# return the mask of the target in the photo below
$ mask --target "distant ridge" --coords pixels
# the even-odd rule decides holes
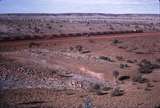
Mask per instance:
[[[0,15],[11,15],[22,16],[26,15],[24,16],[93,16],[97,15],[102,16],[138,16],[136,15],[143,16],[159,16],[159,14],[135,14],[137,13],[129,14],[131,13],[127,14],[120,14],[106,13],[6,13],[4,14],[5,13],[1,14]]]

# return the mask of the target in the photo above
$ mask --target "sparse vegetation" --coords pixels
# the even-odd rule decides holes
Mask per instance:
[[[151,82],[147,82],[146,85],[145,89],[143,90],[147,91],[151,91],[152,89],[150,88],[154,87],[153,83],[152,85]]]
[[[160,58],[155,60],[158,61],[156,62],[160,63]]]
[[[112,88],[103,84],[96,83],[92,83],[91,86],[91,91],[96,93],[98,95],[103,95],[108,94],[108,91]]]
[[[65,94],[66,92],[66,95],[74,95],[75,93],[75,91],[71,90],[66,90]]]
[[[147,85],[147,87],[151,88],[155,86],[150,82],[148,82]]]
[[[113,41],[112,39],[112,44],[116,45],[117,44],[122,43],[122,42],[116,39],[114,39]]]
[[[88,96],[84,101],[84,108],[93,108],[93,104],[90,98]]]
[[[73,51],[74,48],[72,46],[68,48],[70,49],[68,50]]]
[[[41,30],[37,27],[34,28],[34,29],[36,33],[39,33],[40,31]]]
[[[139,51],[134,52],[137,54],[145,54],[145,52]]]
[[[101,59],[105,61],[113,62],[115,61],[110,58],[105,56],[100,56],[99,59]]]
[[[62,26],[64,25],[60,25],[60,28],[64,27]]]
[[[84,48],[80,45],[76,45],[75,47],[77,51],[81,52],[83,49]]]
[[[103,90],[99,90],[95,93],[98,95],[105,95],[109,93],[108,91]]]
[[[92,84],[92,89],[96,90],[100,90],[101,89],[101,85],[97,83],[96,84]]]
[[[124,60],[123,56],[116,56],[116,59],[120,61],[124,61],[125,59]]]
[[[117,48],[123,49],[127,49],[127,46],[120,46]]]
[[[29,44],[29,48],[35,47],[39,47],[41,45],[39,43],[31,42]]]
[[[73,76],[72,72],[59,68],[59,69],[52,70],[52,73],[55,74],[56,74],[61,77],[73,77]]]
[[[152,89],[147,87],[143,90],[147,91],[151,91]]]
[[[144,83],[148,82],[148,78],[147,80],[143,75],[144,74],[138,73],[133,77],[132,81],[133,79],[133,82]]]
[[[143,59],[139,64],[139,69],[138,69],[140,73],[150,73],[155,69],[159,69],[160,67],[160,65],[156,64],[152,64],[151,62],[146,60],[147,59]]]
[[[90,39],[91,40],[87,40],[91,43],[95,43],[95,41]]]
[[[78,108],[90,108],[97,107],[95,108],[130,107],[154,107],[158,101],[159,89],[159,82],[160,84],[159,76],[160,54],[160,40],[159,33],[128,34],[131,33],[136,33],[135,25],[139,23],[139,26],[146,31],[150,33],[150,29],[154,29],[158,30],[160,26],[155,26],[157,23],[157,15],[155,15],[154,22],[154,27],[149,27],[152,19],[151,15],[148,17],[141,15],[141,19],[139,19],[138,15],[109,15],[99,14],[95,16],[90,14],[85,15],[76,13],[73,17],[72,14],[62,15],[48,14],[40,15],[42,14],[33,15],[35,14],[15,15],[1,15],[0,18],[0,34],[2,38],[0,38],[0,86],[2,98],[2,102],[6,102],[10,105],[16,105],[18,107],[51,107],[64,108],[62,107],[71,108],[73,107]],[[124,16],[126,21],[122,21]],[[136,54],[136,52],[140,52],[141,54]],[[151,74],[144,74],[146,73],[150,73],[155,72]],[[159,108],[158,104],[155,108]],[[47,102],[40,102],[45,100]],[[86,97],[85,101],[82,100]],[[146,58],[146,60],[140,60]],[[121,97],[115,97],[117,96],[123,96]],[[135,102],[131,102],[132,99]],[[130,18],[130,16],[135,16]]]
[[[48,26],[48,29],[52,29],[52,26]]]
[[[129,64],[120,64],[120,68],[122,69],[130,67],[127,65]]]
[[[10,108],[14,106],[12,105],[11,105],[8,103],[4,102],[0,102],[0,108]]]
[[[123,90],[118,86],[114,88],[111,94],[113,96],[122,96],[124,94],[124,90]]]
[[[156,104],[154,108],[160,108],[160,104],[157,104],[157,106]]]
[[[20,28],[17,28],[17,31],[20,31]]]

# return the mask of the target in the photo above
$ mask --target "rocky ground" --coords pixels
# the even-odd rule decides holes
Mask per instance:
[[[160,92],[159,94],[160,86],[160,36],[159,38],[160,33],[156,33],[145,33],[129,34],[105,36],[87,37],[77,37],[59,38],[51,40],[36,40],[26,41],[0,42],[0,107],[5,108],[77,108],[160,108]]]

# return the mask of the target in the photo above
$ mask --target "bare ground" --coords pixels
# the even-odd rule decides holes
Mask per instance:
[[[1,42],[0,45],[0,92],[0,101],[2,107],[33,108],[33,107],[40,108],[38,107],[47,108],[91,108],[86,106],[90,104],[94,108],[159,108],[160,102],[160,92],[159,94],[160,86],[160,71],[159,67],[160,63],[160,33],[139,33],[137,34],[111,35],[109,36],[83,37],[73,37],[50,40],[45,40],[9,42]],[[145,71],[140,70],[140,63],[144,60],[151,62],[146,66],[150,68],[143,67]],[[120,87],[121,88],[115,93],[115,89]],[[116,78],[115,72],[119,73]],[[140,73],[138,80],[135,80]],[[118,91],[119,96],[115,95]],[[156,64],[157,68],[154,68]]]

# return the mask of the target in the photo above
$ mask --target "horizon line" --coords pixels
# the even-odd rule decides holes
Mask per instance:
[[[47,12],[49,13],[45,12],[14,12],[12,13],[0,13],[0,15],[4,15],[7,14],[5,15],[18,14],[45,14],[43,15],[48,14],[58,14],[56,15],[61,14],[99,14],[110,15],[108,14],[115,15],[137,15],[135,14],[140,15],[142,15],[140,14],[145,15],[160,15],[160,13],[111,13],[97,12],[88,12],[90,13],[86,12],[58,12],[60,13],[56,12],[55,13]]]

